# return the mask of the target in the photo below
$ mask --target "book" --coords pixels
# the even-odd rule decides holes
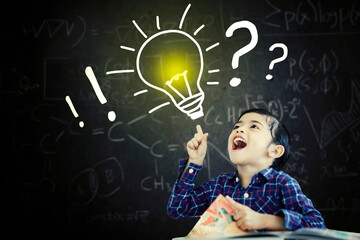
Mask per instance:
[[[233,218],[234,213],[235,215],[235,210],[232,206],[224,196],[220,194],[211,204],[208,208],[202,215],[198,221],[186,237],[189,238],[214,238],[227,236],[228,237],[240,235],[246,233],[237,227],[236,223]]]
[[[173,240],[208,239],[214,240],[221,239],[270,239],[272,240],[279,239],[283,240],[288,239],[312,239],[323,240],[327,239],[348,240],[360,240],[360,233],[335,230],[331,229],[309,228],[302,228],[292,231],[244,231],[239,228],[233,218],[235,211],[231,204],[221,193],[212,203],[200,218],[191,230],[185,237],[177,238],[173,238]]]

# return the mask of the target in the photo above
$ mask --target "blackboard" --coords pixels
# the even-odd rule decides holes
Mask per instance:
[[[360,131],[360,47],[360,2],[356,0],[331,2],[323,0],[305,0],[286,2],[278,0],[235,0],[227,1],[213,0],[183,1],[145,0],[77,1],[31,1],[23,3],[9,1],[2,13],[1,109],[2,113],[2,165],[1,169],[2,217],[6,223],[2,227],[14,235],[23,233],[40,237],[76,236],[87,237],[94,236],[117,240],[127,234],[140,239],[169,239],[187,234],[198,219],[173,220],[166,215],[167,201],[178,170],[178,159],[187,156],[185,144],[193,136],[196,124],[201,124],[204,131],[209,133],[209,145],[204,167],[196,182],[200,183],[225,171],[233,171],[227,155],[227,136],[242,110],[254,107],[260,107],[270,110],[286,124],[292,136],[292,149],[291,158],[284,170],[298,180],[303,190],[323,215],[328,228],[349,231],[359,231],[360,200],[359,153]],[[189,33],[198,43],[203,55],[203,73],[199,83],[204,93],[202,105],[203,115],[193,119],[178,108],[166,94],[145,84],[140,78],[137,68],[137,53],[147,39],[159,32],[173,29]],[[232,61],[236,52],[254,39],[247,28],[236,28],[231,36],[224,35],[233,23],[247,21],[256,27],[258,40],[253,48],[235,59],[240,64],[233,68]],[[85,72],[87,68],[93,74],[106,101],[102,103]],[[285,54],[282,48],[269,49],[276,43],[283,43],[288,48],[288,55],[270,69],[270,63]],[[141,67],[151,69],[150,64],[158,60],[156,49],[141,62]],[[183,44],[180,38],[167,41],[177,46]],[[77,115],[70,108],[65,96],[70,99]],[[240,79],[234,86],[230,84],[233,77]],[[109,120],[108,114],[111,110],[117,115]],[[191,53],[185,61],[193,61]],[[270,80],[265,79],[268,74],[274,77]],[[128,70],[122,73],[113,71]]]

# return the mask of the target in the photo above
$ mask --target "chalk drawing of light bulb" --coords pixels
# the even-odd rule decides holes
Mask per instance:
[[[140,78],[145,84],[168,95],[176,107],[182,112],[186,114],[193,119],[201,118],[204,114],[202,104],[204,100],[204,93],[200,85],[200,82],[204,66],[203,54],[200,46],[194,38],[186,32],[175,29],[158,32],[151,36],[143,43],[138,52],[136,60],[137,71]]]
[[[156,27],[158,32],[149,37],[134,20],[132,22],[140,34],[146,39],[138,50],[133,47],[121,45],[120,48],[127,51],[136,52],[136,69],[123,69],[107,71],[106,75],[115,74],[127,74],[137,72],[139,77],[145,85],[166,94],[180,111],[186,114],[193,120],[204,116],[202,103],[203,103],[205,96],[200,83],[204,67],[203,53],[199,43],[193,38],[205,27],[204,23],[193,32],[193,36],[182,30],[185,18],[192,4],[188,4],[181,18],[178,29],[161,30],[161,26],[159,16],[156,16]],[[149,114],[170,104],[170,102],[165,102],[155,107],[148,111]],[[207,52],[220,45],[218,41],[204,49]],[[134,97],[148,92],[148,88],[134,93]],[[220,69],[214,68],[207,71],[210,74],[219,73]],[[206,81],[207,85],[215,86],[220,83],[217,81]]]

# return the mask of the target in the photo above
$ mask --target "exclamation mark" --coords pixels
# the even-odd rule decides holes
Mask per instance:
[[[95,92],[95,93],[99,100],[101,104],[103,104],[107,102],[107,101],[101,90],[97,80],[91,67],[89,65],[85,70],[86,75],[88,78]],[[108,114],[108,119],[112,122],[116,119],[116,115],[114,111],[110,111]]]
[[[69,106],[72,112],[76,119],[79,116],[73,105],[73,104],[69,96],[66,96],[65,99]],[[81,128],[84,127],[84,123],[85,122],[81,121],[80,120],[79,125]]]

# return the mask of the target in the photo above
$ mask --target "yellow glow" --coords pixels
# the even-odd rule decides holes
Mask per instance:
[[[174,54],[175,55],[173,55],[166,57],[166,56],[161,59],[163,59],[163,63],[161,67],[163,78],[164,76],[164,80],[170,80],[174,75],[183,73],[185,70],[190,71],[191,71],[191,66],[185,61],[187,60],[182,57],[179,57]]]
[[[171,81],[171,79],[174,79],[174,76],[181,75],[185,72],[187,77],[193,72],[192,62],[182,53],[173,52],[162,56],[162,63],[160,67],[160,71],[164,82]],[[173,92],[175,87],[177,94],[174,95],[177,95],[186,97],[190,95],[188,88],[188,83],[185,82],[183,76],[179,76],[181,77],[176,79],[178,80],[172,81],[171,87],[169,86],[172,90],[168,89],[168,91]]]

